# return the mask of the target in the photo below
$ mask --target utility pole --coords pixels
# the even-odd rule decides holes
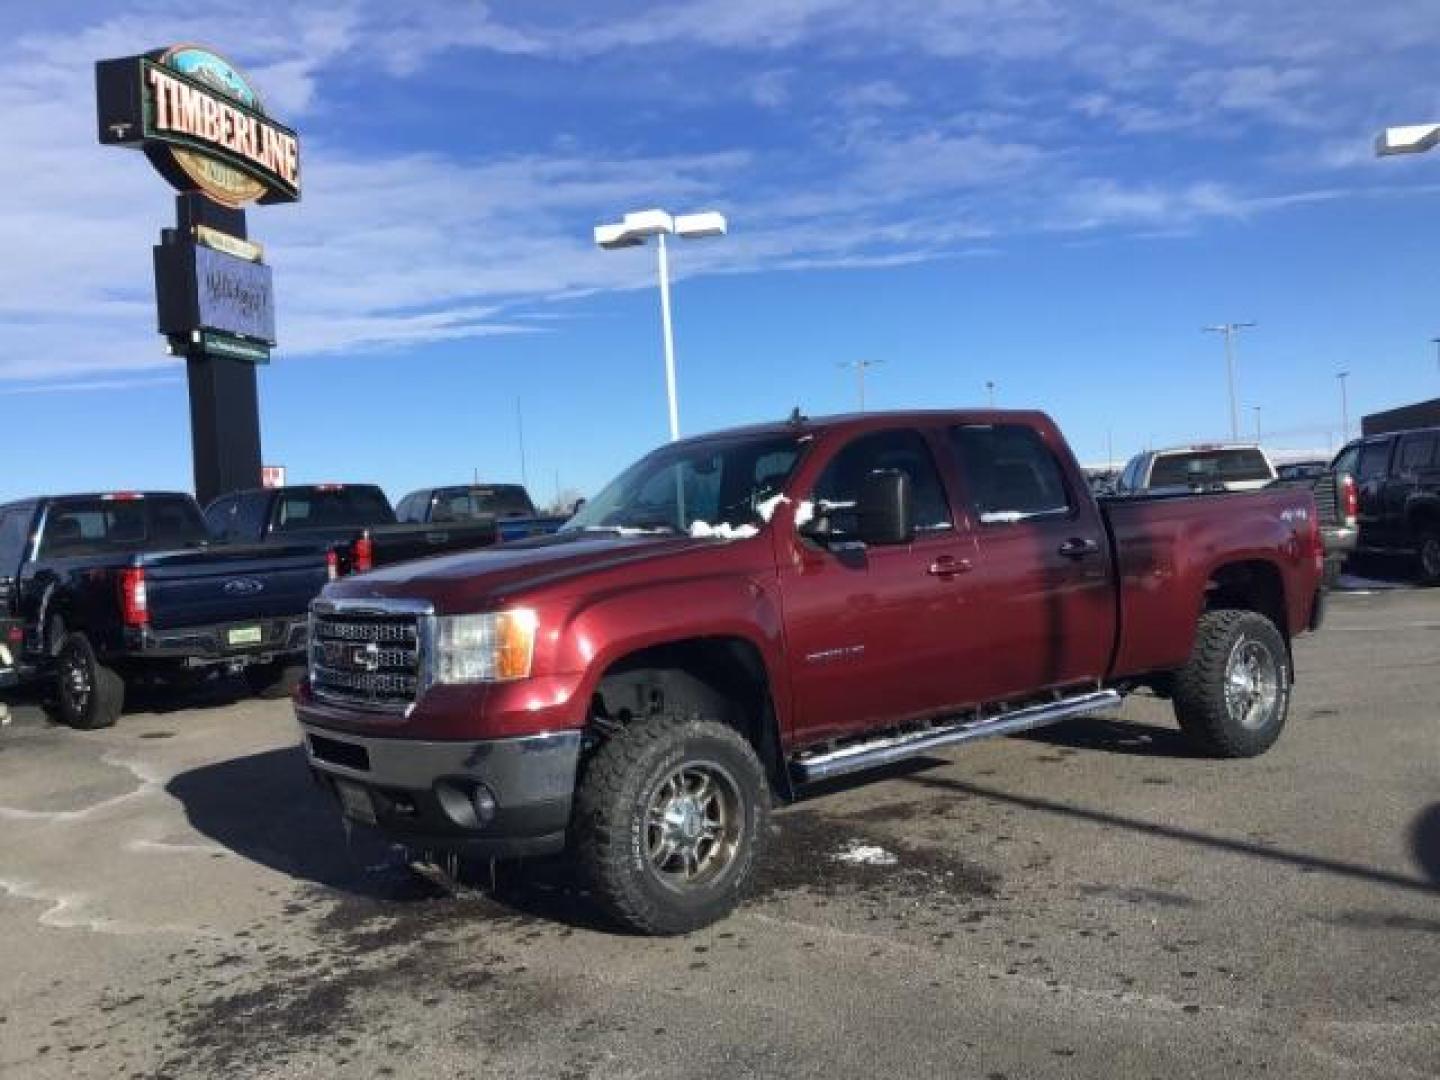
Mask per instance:
[[[838,366],[842,368],[852,369],[856,372],[858,393],[859,411],[864,413],[866,406],[865,379],[867,369],[884,364],[884,361],[876,360],[858,360],[850,362],[841,362]]]
[[[1349,370],[1341,370],[1336,377],[1339,382],[1341,395],[1342,417],[1341,442],[1343,446],[1349,439],[1348,402],[1347,379],[1350,374]]]
[[[995,383],[991,380],[987,380],[985,384],[988,398],[988,406],[991,410],[995,408]]]
[[[1239,422],[1237,405],[1233,340],[1238,331],[1255,327],[1258,323],[1252,322],[1231,322],[1203,327],[1202,331],[1220,333],[1224,335],[1230,415],[1231,440],[1239,442]]]

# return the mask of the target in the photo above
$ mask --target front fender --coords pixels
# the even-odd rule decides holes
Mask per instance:
[[[791,710],[790,688],[783,659],[782,619],[776,585],[753,576],[726,575],[651,584],[622,590],[592,599],[574,611],[565,629],[559,659],[565,669],[585,672],[576,701],[586,707],[605,674],[620,660],[641,650],[678,642],[710,638],[734,638],[753,646],[763,663],[778,724],[782,732],[789,730]]]

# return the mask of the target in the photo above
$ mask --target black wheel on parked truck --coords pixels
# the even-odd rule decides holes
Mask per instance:
[[[1427,584],[1440,584],[1440,525],[1421,532],[1418,559],[1421,582]]]
[[[1176,675],[1174,685],[1174,710],[1183,731],[1199,748],[1214,756],[1230,758],[1253,757],[1266,751],[1277,739],[1287,719],[1291,685],[1288,647],[1272,620],[1253,611],[1225,609],[1206,612],[1200,619],[1190,660]]]
[[[250,665],[244,668],[244,678],[252,693],[263,700],[280,700],[290,697],[305,675],[305,666],[298,664],[287,664],[278,660],[266,663]]]
[[[118,673],[100,663],[92,645],[84,634],[71,632],[65,636],[56,655],[56,708],[63,723],[78,729],[95,729],[113,726],[123,709],[125,693],[124,681]]]
[[[587,765],[576,798],[574,833],[575,853],[599,904],[620,923],[641,933],[661,935],[681,934],[713,923],[734,909],[754,871],[768,829],[769,795],[765,772],[749,742],[729,725],[687,717],[661,715],[632,721],[602,742]]]

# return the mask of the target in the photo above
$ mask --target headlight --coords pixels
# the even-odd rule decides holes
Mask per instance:
[[[536,613],[528,608],[475,615],[443,616],[436,620],[435,653],[435,681],[441,684],[514,680],[529,677],[538,620]]]

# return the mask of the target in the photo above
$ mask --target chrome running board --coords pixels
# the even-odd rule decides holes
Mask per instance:
[[[1121,695],[1114,690],[1101,690],[1011,711],[995,716],[879,738],[800,758],[793,762],[791,768],[796,780],[801,783],[811,783],[888,764],[954,744],[1037,729],[1072,718],[1102,711],[1120,705]]]

